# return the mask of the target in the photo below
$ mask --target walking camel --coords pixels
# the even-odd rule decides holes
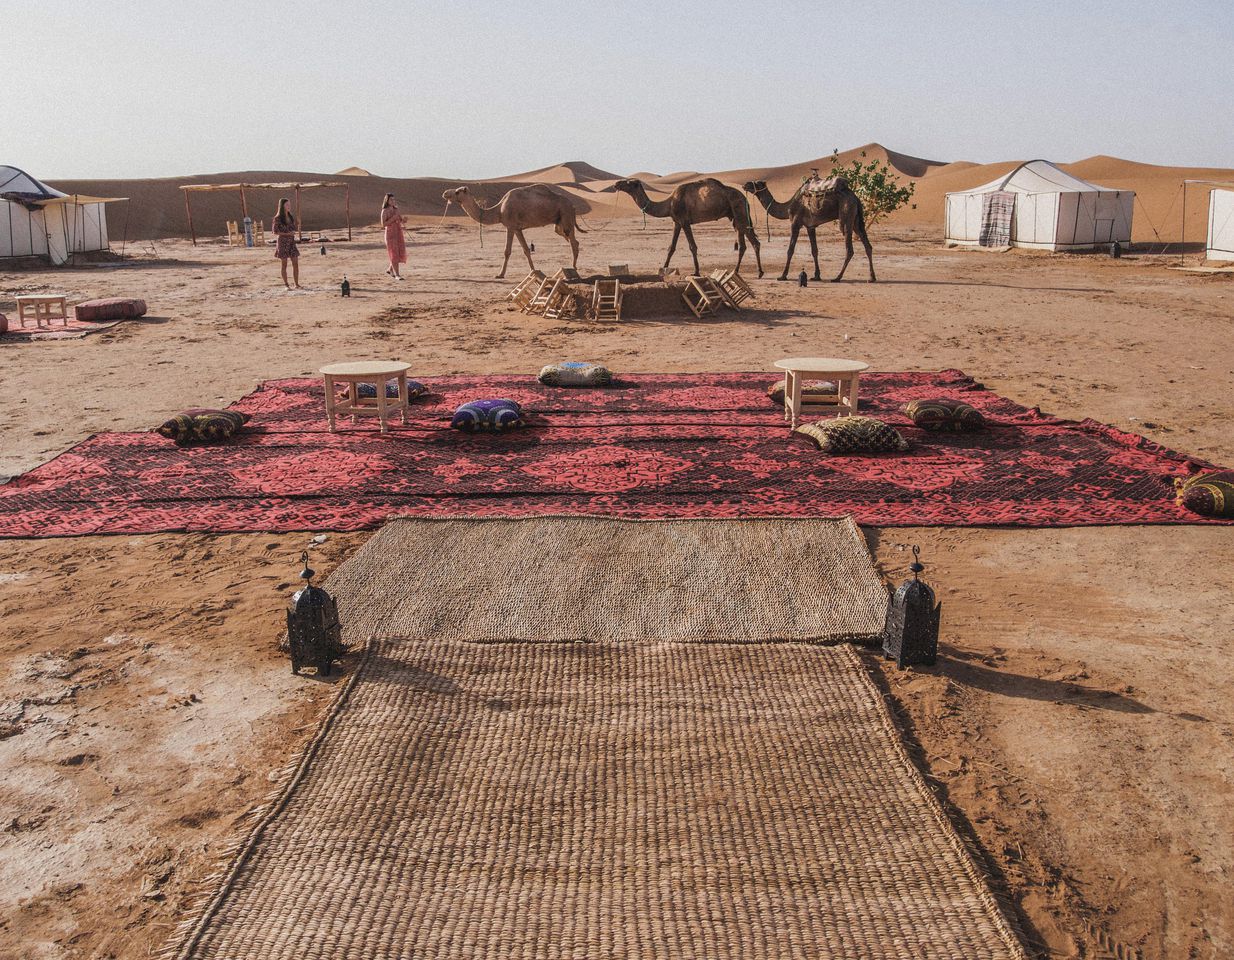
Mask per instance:
[[[522,232],[526,229],[553,225],[556,232],[569,242],[573,255],[573,267],[577,269],[579,249],[576,232],[587,232],[578,226],[574,207],[567,198],[542,183],[514,188],[508,191],[496,205],[486,208],[479,205],[465,186],[445,191],[442,196],[447,203],[456,202],[474,220],[483,225],[500,223],[508,230],[502,269],[497,278],[505,278],[514,238],[517,236],[531,270],[535,269],[528,244]]]
[[[691,228],[693,224],[729,219],[737,232],[738,272],[745,253],[747,236],[754,250],[760,278],[762,274],[760,243],[753,229],[748,202],[739,190],[711,178],[680,184],[666,200],[651,201],[642,182],[636,179],[623,179],[615,183],[615,189],[630,195],[644,213],[656,217],[671,217],[675,228],[663,269],[667,269],[674,255],[680,234],[684,231],[693,260],[695,275],[700,275],[697,247]]]
[[[820,194],[807,194],[801,189],[786,203],[776,201],[763,180],[746,182],[744,191],[755,196],[771,216],[791,222],[791,235],[784,271],[779,280],[787,280],[799,234],[804,226],[808,235],[815,267],[814,280],[821,281],[816,233],[817,226],[837,220],[846,242],[846,256],[839,273],[831,282],[840,282],[854,254],[853,235],[855,231],[864,248],[869,266],[869,282],[877,282],[872,262],[872,247],[867,235],[863,208],[860,200],[843,178],[838,177],[830,182],[830,189]],[[806,197],[822,199],[812,202]]]

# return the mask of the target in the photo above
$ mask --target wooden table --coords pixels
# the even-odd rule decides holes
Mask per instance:
[[[838,358],[816,357],[802,357],[779,360],[773,365],[785,371],[784,394],[785,419],[789,420],[791,427],[795,428],[801,415],[802,382],[807,379],[835,381],[837,389],[837,416],[853,416],[858,410],[859,382],[860,373],[868,368],[869,364],[859,361]]]
[[[395,410],[399,411],[403,424],[407,422],[408,405],[407,374],[410,365],[391,361],[363,361],[330,364],[319,369],[324,378],[326,411],[330,432],[336,432],[336,416],[352,416],[353,422],[360,416],[375,416],[379,417],[382,434],[388,432],[387,423],[388,415]],[[358,388],[361,383],[375,384],[376,396],[372,398],[360,398]],[[398,380],[398,398],[386,398],[386,387],[389,380]],[[347,394],[340,399],[336,394],[336,383],[347,384]]]
[[[16,299],[19,323],[24,327],[28,319],[34,319],[36,327],[42,326],[45,320],[49,327],[51,319],[62,319],[67,327],[68,319],[66,295],[51,295],[18,295]]]

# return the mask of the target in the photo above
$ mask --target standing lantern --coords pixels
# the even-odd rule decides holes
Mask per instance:
[[[882,648],[886,659],[894,659],[899,669],[916,664],[932,665],[936,662],[941,610],[941,604],[936,604],[934,591],[918,578],[924,567],[919,560],[919,546],[913,546],[912,579],[905,582],[898,588],[892,598],[883,633]]]
[[[301,590],[293,595],[287,611],[288,644],[292,661],[293,673],[299,674],[304,666],[316,667],[317,676],[329,676],[333,661],[340,660],[346,650],[342,640],[336,602],[325,590],[312,585],[313,570],[308,567],[308,552],[302,554],[303,569],[299,577],[305,582]]]
[[[802,270],[798,277],[799,286],[805,288],[808,284],[808,277],[806,271]]]

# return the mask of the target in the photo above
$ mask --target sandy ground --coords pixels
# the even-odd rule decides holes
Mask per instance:
[[[1234,465],[1225,403],[1234,359],[1227,347],[1234,296],[1230,280],[1175,273],[1164,260],[947,252],[923,235],[875,233],[879,284],[776,285],[786,239],[781,227],[764,247],[768,279],[756,284],[755,308],[704,322],[639,320],[603,325],[529,318],[508,310],[498,272],[502,236],[425,222],[414,230],[406,282],[386,279],[375,234],[303,256],[304,292],[284,292],[271,254],[159,240],[154,260],[40,273],[0,273],[0,311],[22,290],[63,290],[72,296],[143,295],[152,316],[81,340],[0,345],[0,475],[23,472],[96,431],[144,429],[183,407],[229,403],[265,378],[306,375],[333,359],[399,357],[420,374],[535,371],[550,358],[601,359],[620,371],[767,369],[780,356],[828,353],[864,357],[876,370],[961,368],[1018,401],[1069,417],[1092,416],[1198,456]],[[1234,954],[1234,910],[1228,894],[1234,857],[1234,683],[1222,665],[1233,609],[1234,529],[1143,527],[1032,531],[868,529],[869,540],[889,581],[903,578],[907,543],[919,543],[944,603],[944,657],[936,668],[897,673],[870,655],[931,779],[980,850],[1042,956],[1114,956],[1117,943],[1137,947],[1145,958],[1217,958]],[[332,684],[294,678],[274,644],[307,535],[105,537],[0,543],[0,877],[0,956],[143,958],[165,938],[331,696]],[[658,267],[669,238],[663,223],[592,221],[580,267],[627,261],[638,270]],[[698,231],[705,269],[731,262],[730,231],[716,226]],[[348,533],[313,546],[315,567],[326,573],[366,536]],[[553,270],[565,256],[561,239],[537,230],[538,264]],[[824,274],[837,268],[841,248],[827,236]],[[335,286],[346,272],[356,292],[340,300]],[[849,279],[864,279],[864,264],[854,259]]]

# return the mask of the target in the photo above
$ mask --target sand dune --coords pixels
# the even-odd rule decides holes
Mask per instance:
[[[612,186],[621,176],[577,159],[518,174],[474,181],[429,177],[406,179],[378,177],[356,166],[334,174],[282,171],[248,171],[158,179],[54,181],[52,185],[64,191],[131,198],[131,203],[112,210],[110,224],[114,243],[188,235],[181,185],[192,183],[318,182],[333,181],[348,184],[353,225],[375,224],[383,194],[393,192],[409,216],[439,217],[445,210],[441,192],[466,183],[483,204],[492,205],[513,187],[535,183],[552,185],[570,198],[580,214],[596,217],[639,216],[639,209],[627,195],[615,193]],[[1157,166],[1099,154],[1061,167],[1074,175],[1109,187],[1136,191],[1133,240],[1144,243],[1179,240],[1182,226],[1182,179],[1234,180],[1234,169]],[[941,237],[945,193],[974,187],[1011,172],[1021,160],[982,164],[965,161],[944,162],[912,156],[872,143],[840,153],[842,163],[861,155],[888,163],[901,177],[917,183],[913,202],[888,220],[891,225],[937,226]],[[668,196],[679,184],[708,175],[737,186],[754,179],[765,180],[777,196],[790,193],[813,168],[830,169],[830,155],[796,163],[713,172],[681,171],[660,175],[644,172],[635,174],[655,200]],[[304,191],[301,212],[306,229],[336,235],[345,223],[348,199],[342,189]],[[226,221],[244,215],[238,193],[200,193],[193,196],[194,224],[200,237],[222,237]],[[1196,242],[1204,236],[1207,213],[1207,187],[1188,189],[1187,240]],[[269,220],[283,191],[253,190],[247,193],[250,215]],[[462,211],[452,206],[450,216],[463,216]]]

